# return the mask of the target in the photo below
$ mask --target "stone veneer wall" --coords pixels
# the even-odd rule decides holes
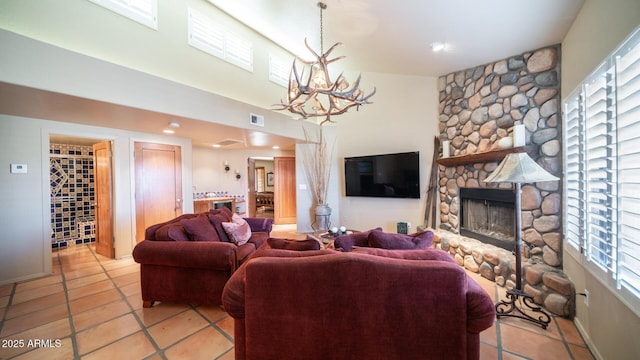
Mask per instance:
[[[449,74],[439,78],[439,121],[440,141],[450,140],[450,153],[454,156],[490,151],[498,148],[500,139],[512,136],[514,124],[525,124],[527,151],[531,157],[552,174],[561,177],[562,165],[561,153],[560,84],[560,45],[555,45],[528,52],[489,64]],[[522,184],[523,265],[531,272],[545,273],[550,272],[566,279],[562,272],[561,181]],[[458,216],[460,208],[459,188],[512,188],[512,184],[493,184],[482,181],[497,167],[499,160],[485,163],[472,163],[450,167],[439,165],[440,204],[440,228],[458,234],[460,223]],[[531,295],[536,295],[536,302],[542,304],[549,294],[556,292],[540,281],[534,284],[528,282],[525,287]],[[515,286],[515,274],[511,273],[505,278],[504,273],[497,275],[509,289]],[[566,299],[565,304],[573,304],[573,289],[570,294],[562,294]]]

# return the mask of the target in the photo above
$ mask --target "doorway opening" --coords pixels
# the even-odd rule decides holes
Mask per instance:
[[[250,217],[265,218],[274,218],[275,203],[273,178],[274,170],[274,162],[273,157],[249,157],[248,174],[250,174],[248,181],[249,185],[249,195],[248,208]]]
[[[100,243],[98,232],[112,240],[111,220],[111,164],[109,156],[106,163],[96,158],[95,145],[105,143],[110,147],[110,142],[99,139],[84,138],[52,134],[49,137],[49,174],[50,184],[51,246],[53,250],[79,245]],[[101,254],[110,257],[114,256],[113,241],[108,241],[106,250]],[[105,181],[105,176],[100,177],[101,172],[98,168],[107,166],[109,171]],[[100,211],[101,207],[98,203],[106,191],[107,198],[102,207],[107,211]],[[97,230],[102,224],[102,231]]]

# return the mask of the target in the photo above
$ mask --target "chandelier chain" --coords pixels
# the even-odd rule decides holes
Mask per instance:
[[[321,54],[324,54],[324,49],[323,22],[323,11],[326,7],[326,4],[320,2],[319,1],[318,6],[320,9],[320,42]]]

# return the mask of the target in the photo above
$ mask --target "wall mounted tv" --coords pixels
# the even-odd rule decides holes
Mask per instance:
[[[345,158],[345,180],[346,196],[405,198],[420,198],[420,173],[419,152],[411,152],[364,156]]]

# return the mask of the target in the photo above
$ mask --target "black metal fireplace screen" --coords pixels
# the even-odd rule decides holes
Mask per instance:
[[[509,250],[513,250],[515,243],[515,193],[511,190],[476,188],[460,188],[460,213],[461,217],[460,228],[460,234],[466,236],[475,238],[485,243],[491,244]]]

